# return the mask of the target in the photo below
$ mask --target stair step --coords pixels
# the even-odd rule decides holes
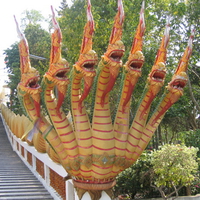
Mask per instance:
[[[11,174],[3,174],[5,175],[1,174],[3,175],[0,174],[0,178],[17,178],[15,179],[23,177],[24,178],[28,177],[29,178],[33,178],[36,176],[29,174],[13,174],[15,175]]]
[[[38,189],[36,190],[41,189],[41,185],[37,184],[39,185],[22,185],[16,184],[18,185],[6,185],[0,186],[0,191],[7,190],[8,189],[12,190],[13,189],[22,189],[22,188],[27,190],[34,189]]]
[[[13,197],[15,198],[11,197],[0,197],[1,200],[38,200],[36,199],[41,200],[52,200],[54,199],[50,196],[41,196],[43,195],[39,196],[31,196],[31,199],[30,196],[26,196],[22,195],[24,196]]]
[[[22,176],[18,177],[1,177],[0,175],[0,183],[3,179],[5,181],[9,180],[7,181],[11,180],[14,181],[18,180],[16,181],[23,180],[27,180],[25,181],[29,180],[28,181],[32,180],[36,180],[36,178],[35,177],[25,176],[27,177]]]
[[[22,188],[24,187],[20,188],[12,187],[14,188],[1,189],[0,192],[0,197],[1,195],[2,194],[7,193],[11,193],[9,192],[13,193],[17,192],[18,193],[22,193],[23,191],[23,193],[27,191],[30,192],[37,192],[35,193],[39,192],[43,194],[44,193],[46,193],[46,189],[44,188],[45,189],[41,188],[30,188],[26,189],[28,188]]]
[[[35,183],[31,182],[27,183],[21,182],[8,182],[0,183],[0,187],[3,186],[8,186],[6,185],[10,186],[21,185],[21,186],[26,185],[30,185],[28,186],[35,185],[39,185],[43,187],[43,186],[39,181],[37,182],[33,182]]]
[[[50,194],[42,184],[27,167],[19,157],[17,153],[13,150],[7,137],[7,135],[4,128],[1,117],[0,118],[0,200],[53,200],[53,198]]]
[[[38,180],[34,179],[36,180],[29,180],[31,179],[26,180],[28,179],[20,180],[14,180],[14,182],[12,179],[2,180],[0,178],[0,184],[3,183],[7,182],[5,183],[11,183],[12,185],[13,182],[16,183],[21,183],[19,182],[28,183],[38,183]]]
[[[1,197],[10,196],[15,196],[13,197],[25,195],[26,196],[34,196],[32,195],[37,196],[41,196],[41,192],[39,191],[31,192],[23,190],[25,191],[21,192],[14,192],[10,193],[4,192],[6,193],[1,192],[0,195],[0,199]],[[42,192],[42,196],[48,195],[50,194],[46,191],[47,192]]]

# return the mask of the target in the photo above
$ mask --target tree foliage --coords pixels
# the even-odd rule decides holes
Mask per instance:
[[[36,10],[25,10],[22,14],[23,16],[21,20],[21,27],[22,27],[26,28],[29,24],[36,25],[41,22],[44,21],[45,21],[45,19],[41,13],[42,12],[40,12]]]
[[[190,147],[191,146],[199,148],[200,146],[200,129],[196,129],[198,130],[193,130],[185,132],[182,133],[183,137],[183,142],[184,140],[185,145]],[[197,154],[200,159],[200,152],[199,150]]]
[[[20,61],[19,56],[18,44],[16,43],[12,45],[11,46],[11,47],[5,50],[4,53],[6,55],[5,60],[6,67],[9,74],[8,75],[9,80],[7,84],[11,91],[10,96],[10,101],[8,104],[8,106],[14,111],[12,112],[21,113],[23,112],[19,106],[19,102],[17,96],[17,92],[16,88],[18,84],[20,81],[20,70],[19,65]]]
[[[142,198],[150,198],[159,197],[161,196],[164,200],[172,196],[178,196],[179,193],[185,196],[187,194],[184,186],[190,186],[192,191],[191,193],[194,195],[198,193],[199,189],[200,179],[197,169],[198,169],[198,161],[197,156],[198,148],[192,147],[188,147],[184,145],[168,145],[161,146],[159,150],[148,150],[144,151],[139,160],[135,161],[137,162],[119,174],[116,179],[117,183],[114,189],[115,196],[118,196],[120,194],[126,194],[129,198],[133,199]]]
[[[152,162],[154,173],[152,180],[153,183],[152,186],[159,190],[163,199],[167,199],[171,196],[175,194],[178,196],[178,191],[184,186],[190,185],[191,183],[195,178],[194,174],[197,173],[198,165],[197,158],[197,154],[198,148],[191,147],[187,147],[184,145],[164,145],[158,150],[153,153]]]
[[[42,28],[39,24],[35,25],[29,24],[26,28],[24,32],[25,36],[27,39],[29,47],[29,50],[30,54],[42,57],[46,59],[47,60],[39,60],[31,58],[31,66],[35,68],[39,71],[39,72],[42,77],[47,70],[48,70],[49,64],[50,53],[51,43],[51,38],[50,33],[49,33],[43,29]]]
[[[151,159],[152,161],[152,152],[150,151],[144,151],[139,160],[135,161],[137,162],[119,174],[116,179],[117,183],[115,187],[114,188],[114,193],[116,197],[121,194],[125,195],[129,195],[127,196],[132,199],[139,198],[151,198],[159,196],[159,192],[155,192],[157,191],[155,189],[151,187],[150,180],[150,172],[152,168]]]

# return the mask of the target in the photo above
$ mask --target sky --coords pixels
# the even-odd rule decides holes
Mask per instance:
[[[0,91],[5,82],[6,79],[7,81],[7,73],[5,69],[3,50],[7,49],[8,48],[14,43],[19,41],[19,39],[17,35],[16,27],[14,19],[14,14],[16,16],[18,23],[20,23],[23,11],[28,10],[35,10],[40,11],[42,15],[46,18],[50,15],[51,15],[51,10],[50,6],[52,5],[54,9],[58,9],[61,4],[62,0],[8,0],[4,1],[1,1],[0,6],[0,59]],[[70,0],[67,0],[68,3],[70,3]]]

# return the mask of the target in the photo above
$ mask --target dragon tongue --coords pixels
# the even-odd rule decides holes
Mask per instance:
[[[135,87],[136,86],[130,83],[132,82],[129,82],[129,86],[128,89],[127,94],[123,103],[122,108],[122,113],[126,112],[125,111],[125,108],[130,99],[132,94]]]
[[[101,100],[101,106],[104,107],[105,102],[105,98],[107,94],[111,91],[115,83],[117,76],[115,76],[111,74],[110,75],[110,79],[107,86],[102,95]]]
[[[38,101],[34,100],[34,103],[36,111],[36,115],[39,119],[40,117],[40,103]]]
[[[56,112],[61,119],[61,116],[60,109],[63,103],[65,96],[63,91],[61,92],[58,88],[58,97],[56,109]]]
[[[60,108],[64,100],[64,94],[62,92],[58,91],[58,96],[57,109],[61,109]]]
[[[78,109],[81,114],[82,112],[82,103],[84,100],[88,95],[92,86],[92,85],[94,78],[95,77],[85,77],[84,80],[84,89],[80,99],[79,100],[78,105]]]

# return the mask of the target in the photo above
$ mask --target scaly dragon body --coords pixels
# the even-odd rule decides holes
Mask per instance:
[[[129,124],[130,118],[129,120],[130,110],[130,100],[136,84],[138,80],[141,75],[141,69],[143,65],[144,61],[144,57],[142,51],[143,40],[143,36],[145,31],[144,10],[144,2],[143,2],[140,14],[140,18],[136,33],[133,42],[130,53],[128,59],[128,60],[123,67],[124,67],[124,79],[122,79],[123,89],[122,87],[121,95],[114,123],[115,145],[115,155],[118,156],[125,156],[126,154],[127,139],[129,132]]]
[[[167,47],[169,40],[169,23],[167,23],[164,35],[159,49],[156,58],[155,62],[149,74],[147,79],[147,83],[144,92],[143,97],[137,110],[136,113],[135,117],[132,124],[130,128],[130,133],[127,142],[128,142],[127,147],[127,151],[126,156],[134,162],[131,157],[132,157],[132,153],[137,146],[138,143],[143,135],[143,130],[146,125],[147,120],[150,110],[151,105],[154,99],[164,84],[164,82],[166,71],[165,65],[166,59]],[[137,154],[137,152],[134,153]]]
[[[192,50],[192,41],[194,36],[194,32],[193,31],[189,39],[188,45],[184,53],[184,54],[180,60],[179,64],[176,71],[171,80],[166,88],[167,90],[166,94],[164,94],[162,99],[161,101],[154,112],[143,130],[143,133],[141,138],[137,146],[136,150],[138,150],[138,154],[142,154],[140,153],[145,149],[147,145],[161,121],[164,116],[166,112],[174,103],[178,101],[178,100],[183,94],[183,89],[185,86],[187,82],[187,77],[186,70],[187,72],[188,59],[190,58]],[[133,159],[137,159],[138,155],[135,154],[133,158]]]
[[[79,182],[83,180],[87,180],[91,181],[93,176],[92,177],[93,172],[91,168],[92,164],[92,134],[90,122],[86,109],[84,105],[84,101],[88,95],[92,86],[94,78],[96,74],[94,67],[97,62],[97,56],[96,52],[92,48],[92,40],[94,29],[94,23],[91,11],[91,6],[90,1],[88,1],[87,14],[87,22],[84,29],[82,44],[79,57],[77,62],[73,65],[71,83],[70,90],[71,110],[71,114],[73,119],[74,129],[76,136],[78,145],[79,153],[79,160],[76,162],[80,162],[80,167],[76,174],[76,181]],[[84,86],[83,91],[81,86],[83,81]]]
[[[110,38],[109,43],[107,50],[101,58],[101,60],[98,66],[97,81],[95,100],[93,115],[92,123],[93,139],[93,155],[96,155],[100,157],[99,163],[95,164],[95,168],[96,176],[102,179],[104,176],[106,181],[113,181],[115,177],[122,169],[113,167],[115,164],[115,141],[113,127],[110,110],[109,99],[109,92],[112,90],[120,69],[122,66],[122,61],[121,59],[124,53],[125,49],[123,42],[121,41],[122,33],[122,29],[124,18],[124,12],[123,8],[122,1],[118,1],[118,11],[115,17],[115,20]],[[120,164],[116,162],[116,165]]]
[[[61,49],[62,35],[53,11],[53,18],[54,32],[52,35],[52,41],[51,56],[49,70],[45,73],[42,84],[44,104],[50,118],[50,122],[47,121],[40,111],[40,97],[41,89],[38,84],[38,73],[35,69],[30,67],[27,44],[22,36],[20,51],[21,61],[21,81],[18,86],[19,96],[22,100],[25,111],[29,117],[37,126],[41,134],[56,152],[61,164],[71,176],[74,184],[77,189],[80,200],[86,191],[94,195],[93,199],[99,199],[99,194],[103,190],[108,191],[115,185],[115,177],[122,171],[134,163],[138,158],[146,147],[156,129],[160,123],[165,113],[183,94],[183,89],[187,80],[186,74],[187,64],[191,54],[193,34],[190,38],[188,46],[171,81],[167,87],[167,92],[158,106],[155,112],[149,118],[151,105],[157,94],[163,86],[166,72],[165,66],[166,58],[166,51],[169,40],[169,24],[167,24],[161,44],[157,54],[155,62],[147,79],[147,83],[133,121],[130,123],[129,117],[130,113],[131,97],[138,79],[141,75],[141,71],[144,61],[144,56],[142,52],[143,35],[145,30],[144,15],[144,2],[141,10],[139,24],[133,42],[127,62],[123,65],[121,59],[125,50],[124,44],[121,40],[124,15],[122,0],[118,0],[118,11],[116,15],[107,50],[101,58],[96,72],[94,67],[97,63],[97,55],[92,48],[92,39],[94,31],[94,23],[91,11],[91,5],[90,0],[88,0],[87,13],[87,22],[84,29],[84,34],[80,54],[78,60],[72,67],[70,80],[67,76],[69,69],[67,61],[61,57]],[[110,92],[113,88],[122,65],[123,69],[121,92],[114,122],[112,120],[110,108]],[[92,119],[89,119],[87,111],[84,102],[91,89],[93,82],[95,82],[95,87],[94,106],[92,112]],[[71,125],[62,108],[67,88],[70,94],[65,98],[69,98],[72,121]]]
[[[16,22],[17,26],[18,34],[21,40],[20,41],[19,46],[20,58],[21,80],[19,84],[18,85],[18,95],[20,96],[22,104],[25,110],[27,115],[32,122],[33,122],[36,127],[36,130],[39,130],[40,133],[43,137],[50,145],[59,157],[60,161],[63,165],[64,166],[66,166],[65,160],[67,156],[67,155],[61,142],[57,135],[56,131],[53,129],[51,125],[42,114],[40,111],[40,97],[41,89],[38,83],[39,76],[38,71],[30,66],[29,55],[29,51],[28,44],[25,37],[24,36],[20,31],[18,27],[17,20]],[[33,132],[31,137],[31,135],[27,136],[32,140],[33,135],[38,132]],[[60,153],[64,151],[63,155]]]
[[[68,163],[67,170],[69,171],[74,169],[71,167],[71,163],[73,163],[73,161],[78,155],[78,150],[76,138],[72,127],[64,113],[61,106],[63,103],[68,84],[69,84],[69,80],[66,75],[69,71],[69,67],[67,61],[61,57],[61,48],[62,36],[60,28],[55,18],[55,15],[52,8],[53,15],[52,19],[54,27],[54,33],[52,34],[52,38],[51,57],[49,70],[45,73],[42,84],[43,88],[43,98],[45,106],[52,124],[53,125],[64,148],[63,154],[67,154],[66,161]],[[58,92],[58,96],[56,99],[56,94],[55,96],[54,92],[56,89]]]

